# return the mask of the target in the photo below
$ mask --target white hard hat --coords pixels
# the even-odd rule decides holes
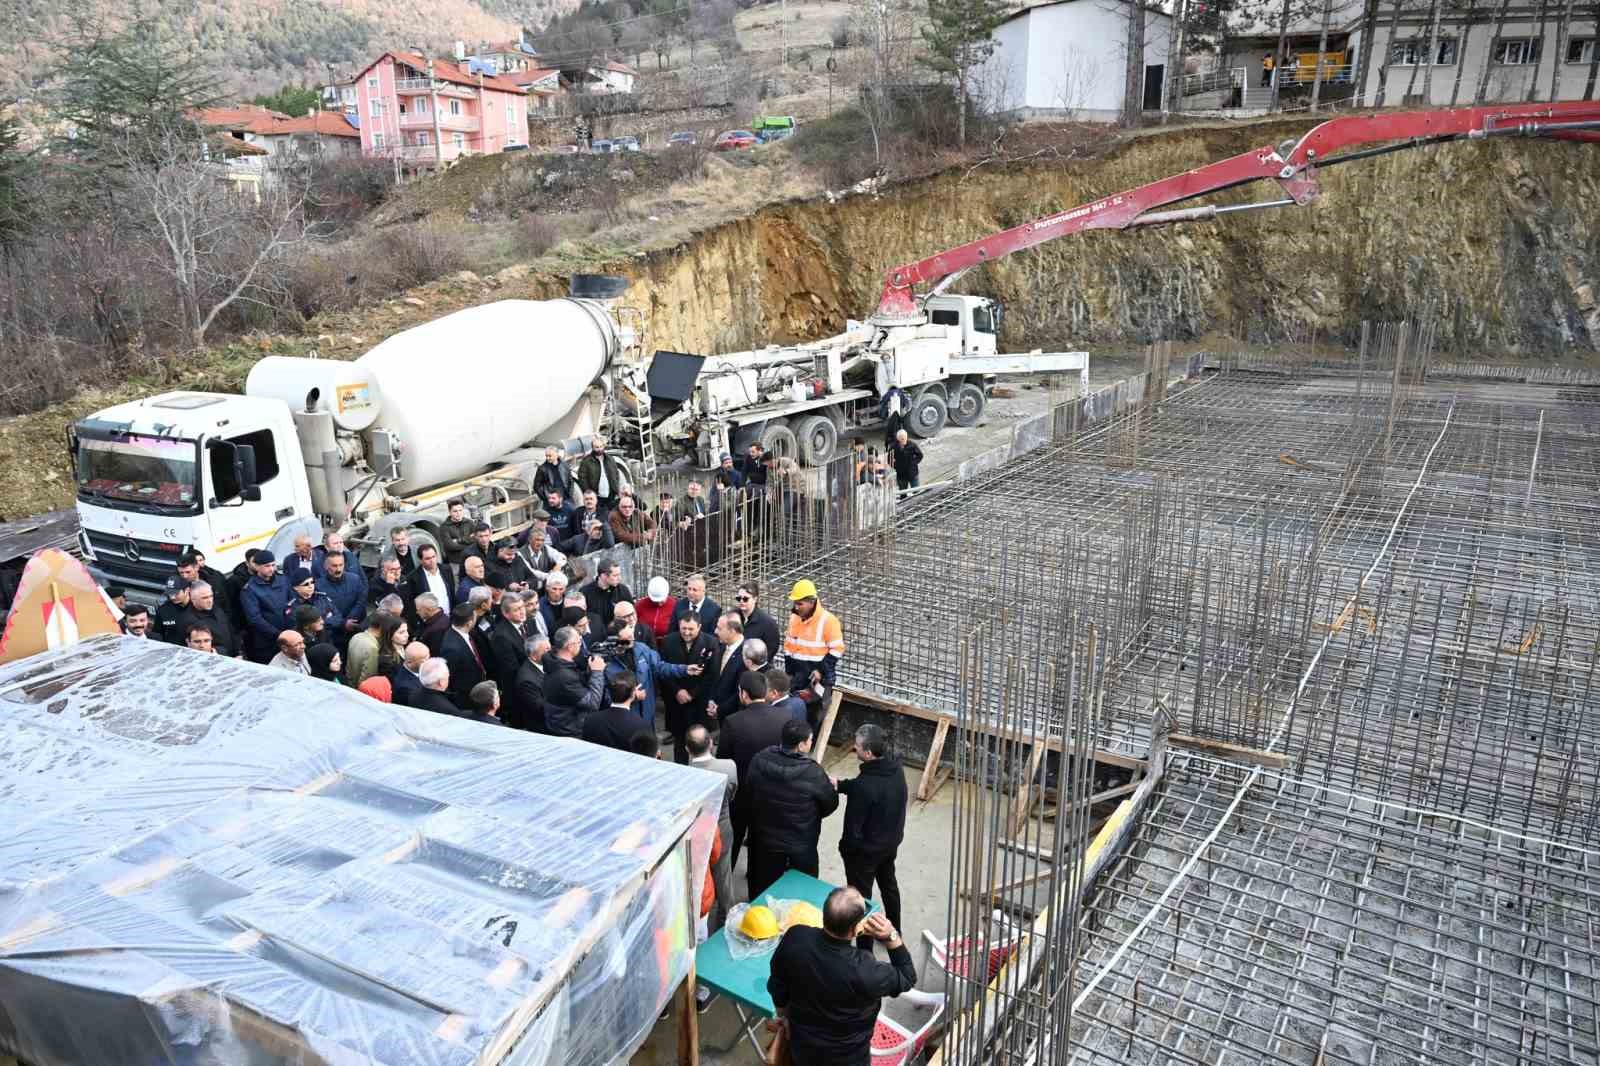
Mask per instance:
[[[665,603],[670,591],[669,581],[663,576],[655,576],[648,582],[647,591],[650,600],[657,604]]]

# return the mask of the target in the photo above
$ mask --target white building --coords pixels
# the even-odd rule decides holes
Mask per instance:
[[[997,46],[978,72],[977,87],[982,106],[995,113],[1025,119],[1113,121],[1121,116],[1125,94],[1128,17],[1134,6],[1126,0],[1058,0],[1021,10],[1005,20],[992,34]],[[1171,28],[1170,16],[1145,7],[1143,109],[1160,110],[1166,76]]]

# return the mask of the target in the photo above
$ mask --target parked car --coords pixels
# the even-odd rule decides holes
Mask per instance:
[[[563,144],[554,147],[551,151],[555,154],[564,155],[576,154],[580,151],[577,145],[572,145]]]
[[[598,154],[607,154],[613,151],[612,141],[603,139],[591,140],[590,147],[591,152]]]
[[[529,146],[525,144],[509,144],[502,147],[502,153],[509,153],[525,151],[529,150]]]
[[[753,128],[758,141],[763,144],[783,139],[794,134],[797,124],[793,116],[766,116],[756,118]]]
[[[730,130],[724,132],[717,137],[712,147],[714,151],[725,151],[752,148],[758,143],[755,134],[747,130]]]
[[[638,137],[629,135],[612,139],[612,152],[638,152],[642,150]]]
[[[694,132],[688,131],[679,131],[671,134],[667,142],[669,147],[678,146],[695,146],[698,142],[697,136]]]

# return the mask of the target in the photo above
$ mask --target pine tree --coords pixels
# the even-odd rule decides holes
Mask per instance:
[[[14,117],[0,117],[0,253],[10,249],[27,233],[29,216],[25,200],[25,178],[32,161],[28,153],[21,147],[20,128]]]
[[[958,117],[958,142],[963,148],[966,144],[966,123],[972,79],[975,69],[992,55],[996,47],[993,32],[1009,13],[1005,0],[928,0],[929,24],[921,29],[929,53],[920,60],[931,69],[953,80],[957,89]]]

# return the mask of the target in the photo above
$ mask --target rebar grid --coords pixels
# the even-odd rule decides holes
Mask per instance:
[[[1090,969],[1121,945],[1204,836],[1222,823],[1202,876],[1191,877],[1074,1017],[1073,1063],[1190,1063],[1255,1062],[1319,1064],[1594,1062],[1600,1039],[1600,852],[1479,827],[1469,821],[1283,774],[1268,774],[1231,814],[1227,812],[1240,778],[1238,766],[1186,753],[1169,766],[1164,789],[1146,813],[1140,836],[1082,916],[1083,966]]]
[[[951,978],[952,1005],[963,1017],[944,1062],[1595,1062],[1600,911],[1589,878],[1600,859],[1600,720],[1593,683],[1600,630],[1600,439],[1586,403],[1555,388],[1423,386],[1427,329],[1378,329],[1354,371],[1335,378],[1226,372],[1079,433],[1058,417],[1058,440],[996,472],[902,507],[890,526],[848,540],[773,578],[814,577],[846,627],[845,681],[884,698],[952,714],[959,788],[952,842],[951,934],[982,944],[1042,921],[1021,943],[1046,946],[1033,966]],[[1080,752],[1147,753],[1158,702],[1187,734],[1288,756],[1281,774],[1181,755],[1120,862],[1083,911],[1073,905],[1091,823],[1081,799],[1102,786]]]

